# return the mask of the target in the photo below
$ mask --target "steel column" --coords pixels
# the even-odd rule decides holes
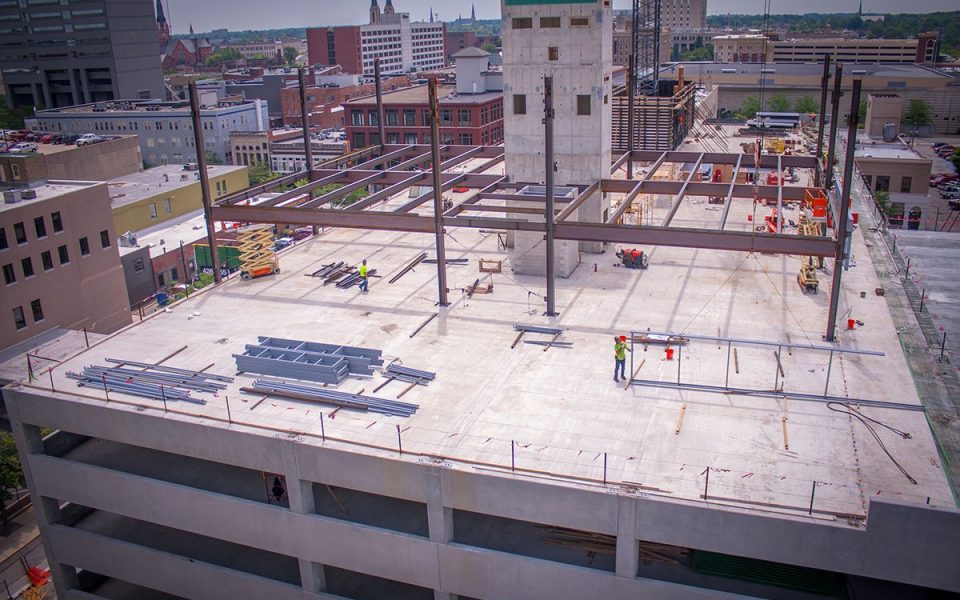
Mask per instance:
[[[439,126],[440,114],[438,92],[438,80],[434,77],[429,80],[429,96],[431,119],[431,137],[434,215],[434,224],[436,240],[438,291],[438,304],[445,307],[449,304],[448,299],[445,248],[445,233],[443,220],[442,172],[440,160],[440,143]]]
[[[298,77],[300,101],[302,120],[302,125],[304,145],[305,149],[306,167],[308,182],[313,180],[312,173],[314,168],[313,155],[310,132],[309,115],[307,107],[305,77],[305,68],[301,66],[298,70]]]
[[[729,189],[726,196],[724,208],[719,229],[723,231],[728,218],[736,182],[740,169],[743,156],[742,153],[738,158],[732,175]]]
[[[833,181],[833,166],[839,120],[839,107],[842,94],[841,88],[843,65],[838,62],[835,68],[835,76],[833,94],[831,99],[832,107],[832,111],[830,131],[828,141],[828,152],[826,164],[824,166],[825,172],[824,187],[828,190],[832,187]],[[816,159],[822,161],[821,156]],[[834,215],[835,220],[838,215]]]
[[[555,295],[555,264],[554,231],[555,225],[554,202],[554,119],[553,78],[545,75],[544,81],[545,173],[546,201],[545,213],[546,229],[546,299],[547,307],[546,314],[550,317],[556,316]]]
[[[384,110],[382,92],[381,70],[379,58],[374,58],[375,87],[377,111],[378,115],[378,127],[381,150],[386,144],[385,131]]]
[[[821,93],[817,140],[815,157],[816,155],[819,167],[815,172],[815,186],[819,187],[823,176],[822,161],[823,138],[825,127],[827,107],[827,96],[829,88],[830,70],[830,65],[831,61],[830,54],[824,54],[824,68],[821,83]]]
[[[627,155],[629,156],[627,164],[627,179],[633,180],[633,169],[634,163],[633,159],[635,126],[635,94],[636,58],[636,15],[634,15],[634,26],[633,30],[634,42],[634,48],[630,56],[627,74],[628,100],[628,134]]]
[[[862,80],[854,79],[851,97],[851,106],[848,124],[848,132],[844,170],[840,203],[840,214],[835,216],[838,223],[836,250],[830,298],[830,307],[825,340],[831,342],[835,341],[836,320],[838,315],[843,265],[845,257],[848,220],[856,143],[856,138],[859,121],[859,106]]]
[[[199,171],[202,203],[207,231],[207,239],[210,250],[213,274],[216,285],[222,281],[216,243],[215,224],[212,211],[209,184],[209,179],[206,165],[205,148],[200,109],[196,83],[191,81],[188,86],[191,109],[191,113],[193,125],[195,146]]]

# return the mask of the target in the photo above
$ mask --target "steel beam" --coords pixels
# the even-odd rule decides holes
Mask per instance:
[[[371,170],[379,166],[383,165],[392,160],[408,155],[413,152],[418,152],[415,146],[410,145],[399,149],[386,152],[377,157],[354,166],[352,170]]]
[[[435,76],[429,80],[428,88],[431,118],[431,128],[432,172],[434,211],[434,221],[438,290],[438,306],[449,306],[448,297],[445,246],[445,233],[443,221],[442,168],[440,154],[439,128],[440,114],[438,90],[438,81]]]
[[[700,165],[703,161],[703,154],[699,155],[691,171],[683,185],[678,192],[675,199],[662,224],[663,227],[668,227],[672,221],[681,204],[694,177],[698,174]]]
[[[498,156],[494,157],[483,164],[473,168],[467,173],[476,174],[482,173],[485,171],[505,161],[505,155],[506,154],[502,153]]]
[[[222,197],[213,204],[218,205],[225,205],[239,203],[256,197],[265,193],[269,193],[278,188],[292,183],[307,176],[306,170],[298,173],[289,174],[262,184],[250,187],[235,193]]]
[[[728,191],[726,195],[724,208],[719,229],[723,230],[727,221],[732,203],[732,200],[735,186],[740,169],[743,155],[740,155],[734,168],[731,179]]]
[[[415,209],[425,203],[432,200],[436,191],[433,189],[405,203],[393,211],[399,213],[406,213]],[[458,175],[442,174],[442,177],[450,177],[441,184],[441,193],[461,183],[466,182],[468,175]]]
[[[778,154],[778,167],[777,174],[778,178],[777,195],[777,233],[782,235],[783,209],[783,173],[781,163],[782,156]]]
[[[827,107],[827,96],[829,89],[831,55],[828,52],[823,55],[824,66],[823,73],[821,80],[821,93],[817,141],[815,153],[818,166],[815,170],[815,186],[820,187],[823,173],[822,160],[823,140]]]
[[[611,166],[611,175],[617,171],[627,162],[631,155],[631,152],[625,152],[616,159]]]
[[[634,185],[632,181],[624,182],[628,185],[630,185],[629,189],[618,190],[608,189],[605,184],[612,180],[604,180],[601,184],[601,190],[604,192],[611,192],[628,193],[617,208],[607,219],[607,224],[614,224],[618,223],[623,214],[632,202],[645,186],[650,182],[652,177],[667,159],[668,153],[663,152],[655,159],[653,164],[642,179]]]
[[[839,118],[840,99],[842,95],[841,85],[842,81],[843,63],[837,62],[835,69],[835,75],[833,93],[831,99],[832,110],[830,130],[828,140],[828,152],[826,162],[824,166],[825,177],[824,182],[824,188],[830,190],[833,186],[834,169],[833,166],[834,161]],[[823,160],[822,157],[817,157],[817,160]],[[832,215],[836,219],[837,215]]]
[[[723,165],[734,165],[741,156],[736,153],[703,153],[704,157],[703,162],[710,164]],[[783,165],[788,167],[805,168],[814,168],[816,164],[816,158],[807,156],[783,156]],[[665,163],[688,163],[696,160],[700,153],[694,152],[668,151]],[[651,162],[658,159],[663,151],[636,151],[633,153],[635,161]],[[776,156],[770,155],[762,155],[760,164],[761,168],[774,168],[778,162]],[[754,155],[742,155],[744,168],[753,168],[755,163]]]
[[[838,316],[842,274],[846,257],[846,241],[848,230],[848,218],[850,210],[850,198],[854,169],[856,138],[859,122],[859,105],[861,93],[862,80],[854,79],[851,97],[851,104],[848,125],[846,152],[840,202],[840,214],[836,216],[838,226],[837,233],[837,239],[830,298],[830,304],[826,334],[824,339],[829,342],[835,341],[836,320]]]
[[[557,222],[563,221],[571,216],[573,212],[577,210],[581,205],[600,189],[601,182],[597,181],[585,189],[580,192],[573,202],[567,205],[556,218]]]
[[[698,196],[718,196],[727,194],[731,184],[692,182],[687,187],[687,194]],[[653,194],[674,195],[679,194],[684,185],[681,181],[648,181],[644,186],[644,192]],[[602,180],[602,191],[608,193],[627,193],[632,190],[635,182],[627,180]],[[783,187],[784,199],[788,201],[803,201],[806,188],[797,186]],[[754,184],[733,184],[733,198],[754,198]],[[759,188],[761,196],[774,197],[777,193],[777,186],[769,185],[761,185]]]
[[[352,205],[350,209],[357,210],[364,210],[378,203],[389,199],[394,195],[401,192],[420,181],[428,178],[429,173],[416,173],[400,182],[383,189],[367,197]]]
[[[196,83],[190,82],[188,88],[191,108],[192,126],[193,124],[195,146],[199,171],[202,204],[207,232],[207,239],[211,256],[212,268],[215,283],[219,284],[222,280],[218,258],[214,219],[212,213],[209,179],[207,171],[204,139],[201,118],[201,112]],[[189,276],[185,272],[184,277]]]
[[[327,227],[341,227],[359,229],[394,231],[401,231],[415,233],[435,233],[433,217],[389,212],[324,209],[278,208],[230,205],[221,207],[214,207],[213,212],[216,220],[236,221],[251,223],[294,223]]]
[[[453,217],[461,213],[465,206],[467,206],[478,203],[482,199],[482,195],[486,192],[497,188],[506,178],[502,177],[499,181],[493,183],[483,188],[476,194],[464,200],[444,213],[445,218]]]
[[[376,172],[376,173],[358,181],[346,184],[339,188],[309,201],[300,206],[304,209],[315,208],[333,202],[348,195],[354,191],[375,183],[386,176],[384,172]]]
[[[553,76],[544,76],[544,132],[545,154],[545,188],[546,201],[544,217],[545,221],[546,259],[546,315],[551,318],[557,315],[556,311],[555,250],[555,219],[554,204],[555,186],[554,123],[555,118],[553,88]]]
[[[429,150],[419,154],[389,169],[391,171],[407,171],[419,166],[430,161],[432,157],[432,152]],[[443,146],[440,152],[446,152],[449,146]]]
[[[313,190],[338,181],[347,177],[348,171],[337,171],[330,174],[320,172],[323,176],[318,175],[315,173],[319,178],[303,186],[284,192],[277,196],[258,203],[258,205],[265,207],[278,206],[285,204],[292,200]]]
[[[376,105],[378,117],[378,131],[380,139],[380,146],[383,150],[386,146],[385,129],[385,118],[382,91],[381,69],[380,64],[380,58],[374,58],[375,87]]]

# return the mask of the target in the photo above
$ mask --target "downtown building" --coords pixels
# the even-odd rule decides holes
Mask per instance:
[[[411,22],[409,13],[396,13],[391,0],[387,1],[382,13],[376,0],[372,0],[369,23],[365,25],[307,29],[307,48],[310,65],[340,65],[344,72],[369,76],[374,75],[374,60],[380,58],[382,74],[399,74],[433,70],[443,68],[446,63],[444,51],[445,23]]]
[[[55,108],[122,98],[148,99],[164,97],[163,79],[157,44],[154,10],[151,0],[97,0],[76,3],[58,2],[0,2],[0,75],[8,105],[13,108],[28,107]]]

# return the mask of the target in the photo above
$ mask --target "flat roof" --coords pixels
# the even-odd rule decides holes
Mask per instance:
[[[701,62],[682,62],[665,65],[661,72],[675,74],[678,66],[683,66],[687,79],[710,75],[731,75],[738,74],[759,75],[762,68],[764,75],[808,76],[822,77],[823,69],[822,63],[723,63]],[[858,63],[844,68],[844,77],[861,76],[899,78],[950,78],[949,75],[927,67],[915,64],[864,64]],[[729,73],[732,68],[736,73]]]
[[[606,254],[583,254],[583,265],[557,284],[558,319],[543,317],[544,278],[513,274],[510,253],[501,249],[496,231],[458,229],[447,233],[447,257],[468,259],[466,265],[447,267],[451,305],[413,335],[436,312],[436,267],[422,264],[392,284],[389,280],[422,252],[434,257],[432,235],[332,228],[280,255],[281,273],[247,282],[233,277],[135,325],[59,366],[54,373],[58,393],[81,392],[88,397],[63,395],[72,402],[104,404],[102,392],[78,386],[64,374],[112,358],[149,362],[168,357],[167,366],[199,370],[236,377],[219,395],[195,393],[206,404],[175,403],[176,418],[211,427],[227,427],[227,401],[232,405],[233,427],[267,436],[294,431],[301,443],[333,446],[346,451],[394,456],[396,460],[443,460],[453,468],[510,471],[511,460],[560,486],[584,485],[581,478],[601,479],[606,461],[608,480],[660,496],[699,501],[704,485],[702,473],[710,466],[710,486],[712,502],[805,516],[812,482],[817,481],[816,509],[861,515],[873,495],[938,506],[955,506],[924,412],[861,407],[862,413],[912,435],[909,440],[881,433],[889,451],[918,484],[911,483],[858,422],[820,402],[625,385],[612,382],[612,336],[631,331],[668,331],[820,346],[827,315],[827,293],[804,294],[795,283],[801,257],[660,247],[648,248],[648,270],[618,268],[611,246]],[[436,380],[407,392],[401,400],[419,405],[413,417],[403,418],[240,392],[259,376],[237,373],[233,356],[260,335],[381,349],[388,361],[400,358],[405,366],[435,372]],[[885,298],[871,292],[883,286],[859,228],[852,233],[856,265],[845,273],[839,312],[865,324],[838,332],[841,347],[883,352],[884,356],[834,356],[828,392],[834,395],[921,405]],[[736,345],[736,365],[729,370],[731,385],[822,392],[828,364],[826,353]],[[727,345],[693,341],[669,361],[661,344],[637,345],[629,358],[636,377],[671,382],[681,368],[685,381],[723,384]],[[369,294],[336,288],[308,275],[337,260],[357,265],[364,258],[384,277],[372,281]],[[724,208],[696,198],[682,204],[672,224],[681,227],[716,227]],[[566,348],[521,344],[512,349],[516,323],[562,327]],[[394,382],[374,392],[386,379],[378,375],[344,380],[339,390],[395,399],[407,386]],[[726,229],[746,232],[773,210],[734,199]],[[119,401],[134,402],[162,412],[162,402],[110,393],[110,409],[131,410]],[[662,218],[672,206],[670,196],[647,197],[652,219]],[[502,272],[488,275],[477,269],[479,259],[502,261]],[[491,294],[464,294],[477,279],[495,284]],[[385,203],[387,211],[410,199],[405,191]],[[400,426],[404,455],[393,454]],[[796,208],[785,208],[787,218],[797,220]],[[820,274],[821,288],[829,287],[829,275]],[[546,340],[550,337],[529,333],[527,340]],[[321,440],[321,413],[328,440]],[[838,516],[836,526],[853,526]],[[451,194],[455,202],[471,194]]]
[[[206,236],[207,232],[206,222],[201,209],[182,216],[172,221],[165,222],[146,229],[134,232],[137,240],[137,246],[119,246],[120,256],[134,252],[148,246],[151,258],[155,258],[171,250],[179,248],[180,244],[189,245]],[[223,227],[221,222],[214,222],[216,232],[222,231]],[[117,231],[118,235],[122,235],[126,233]]]
[[[0,212],[17,209],[27,205],[51,199],[74,191],[99,185],[100,182],[68,181],[51,180],[45,184],[28,188],[17,188],[16,191],[23,192],[28,190],[35,193],[37,197],[30,199],[24,199],[19,202],[11,204],[5,202],[3,198],[0,198]],[[3,188],[3,191],[9,191],[9,188]]]
[[[32,118],[41,118],[61,114],[89,114],[105,116],[109,115],[137,113],[167,113],[190,114],[190,104],[184,101],[174,102],[166,102],[135,100],[115,100],[57,108],[38,110]],[[254,104],[254,100],[239,101],[216,106],[203,106],[201,111],[228,110]]]
[[[475,94],[456,94],[456,85],[441,85],[438,90],[440,103],[459,104],[484,103],[496,98],[503,98],[503,91],[493,91]],[[383,93],[384,102],[394,104],[427,104],[429,99],[429,90],[427,85],[418,85]],[[343,103],[349,106],[376,106],[376,96],[366,96]]]
[[[903,160],[913,160],[930,162],[930,159],[926,159],[912,149],[905,145],[900,144],[866,143],[861,138],[855,150],[855,158],[862,158],[896,159]]]
[[[165,191],[172,191],[199,182],[199,171],[185,171],[182,164],[168,164],[147,169],[143,171],[126,175],[112,179],[107,182],[109,188],[113,209],[161,194]],[[243,166],[227,165],[207,165],[208,176],[213,177],[247,168]]]

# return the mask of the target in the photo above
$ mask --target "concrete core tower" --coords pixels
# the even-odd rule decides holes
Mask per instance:
[[[506,172],[511,182],[545,183],[543,106],[544,76],[552,76],[554,92],[556,186],[588,185],[611,174],[612,14],[610,1],[501,0],[504,84]],[[513,270],[519,274],[544,275],[546,270],[543,234],[519,232],[514,237]],[[557,241],[555,263],[557,276],[568,277],[579,263],[579,252],[600,252],[603,244]],[[571,217],[586,222],[601,222],[610,205],[598,192]]]

